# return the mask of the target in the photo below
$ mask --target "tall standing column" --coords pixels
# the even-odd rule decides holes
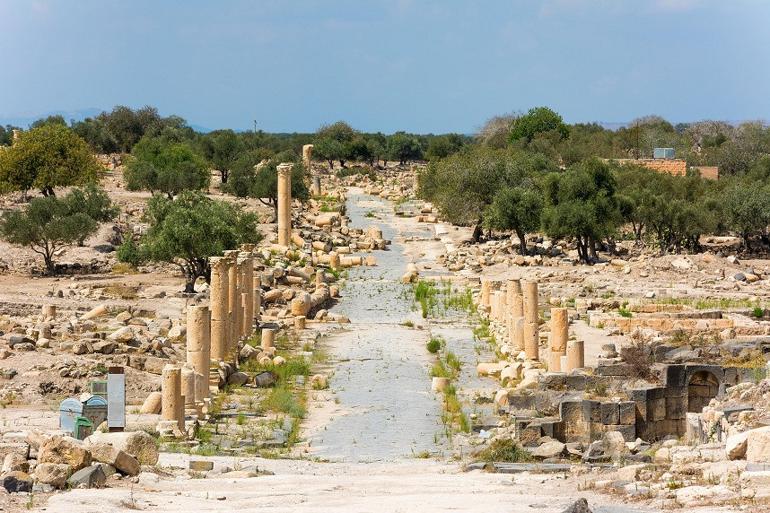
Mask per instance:
[[[278,244],[282,246],[289,246],[291,238],[291,176],[292,164],[283,163],[277,166],[277,174],[278,178],[277,183],[278,235]]]
[[[550,325],[551,329],[550,340],[550,349],[549,370],[556,372],[561,371],[561,357],[566,355],[568,336],[568,313],[566,308],[552,308]]]
[[[208,383],[211,354],[211,324],[209,307],[198,305],[188,307],[186,336],[187,348],[187,363],[191,365],[195,374],[195,391],[194,402],[199,403],[209,397],[209,387]]]
[[[524,319],[522,289],[520,280],[509,280],[508,285],[509,303],[511,319],[511,328],[509,332],[510,342],[515,349],[520,351],[524,349],[523,340],[523,325]]]
[[[538,320],[538,287],[537,282],[523,282],[523,299],[524,321],[523,336],[524,334],[524,349],[528,359],[539,360],[539,343]]]
[[[228,272],[228,329],[228,341],[225,358],[228,361],[234,361],[232,358],[237,349],[237,345],[240,335],[239,313],[241,309],[241,300],[238,277],[240,270],[237,260],[238,250],[229,250],[224,252],[225,258],[227,258],[229,263]]]
[[[262,296],[261,281],[261,277],[260,273],[255,273],[253,279],[253,321],[255,327],[259,327],[260,318],[261,312],[261,302]]]
[[[228,345],[229,333],[229,293],[228,289],[229,283],[229,260],[222,257],[210,257],[211,273],[210,305],[211,315],[211,359],[219,361],[225,360]]]

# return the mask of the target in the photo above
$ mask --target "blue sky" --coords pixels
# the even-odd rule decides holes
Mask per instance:
[[[491,116],[546,104],[561,113],[567,121],[624,121],[655,112],[673,121],[770,119],[770,1],[760,0],[246,0],[0,0],[0,119],[90,108],[108,109],[116,104],[157,106],[163,114],[177,113],[193,124],[213,128],[251,129],[254,118],[267,131],[312,131],[325,122],[343,119],[365,131],[472,132]]]

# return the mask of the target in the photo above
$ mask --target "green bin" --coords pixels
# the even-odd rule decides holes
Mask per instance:
[[[74,437],[79,440],[83,440],[84,439],[93,433],[94,426],[91,420],[85,417],[77,417],[75,421],[74,432]]]

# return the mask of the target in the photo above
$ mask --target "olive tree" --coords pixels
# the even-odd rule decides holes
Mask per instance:
[[[107,196],[103,191],[93,187],[85,190],[73,190],[69,195],[62,198],[51,196],[35,198],[23,209],[6,212],[0,220],[0,236],[10,243],[26,246],[43,257],[47,274],[56,274],[54,258],[57,251],[64,247],[80,243],[95,233],[98,227],[98,222],[112,219],[116,213]]]
[[[65,126],[57,123],[44,123],[37,127],[21,133],[19,140],[12,146],[0,152],[0,181],[5,189],[21,191],[25,194],[33,188],[39,189],[44,196],[55,195],[54,188],[67,186],[80,185],[95,181],[101,166],[92,154],[86,142]]]
[[[142,257],[150,260],[167,262],[177,265],[185,276],[185,292],[193,292],[196,279],[201,276],[210,281],[209,257],[221,255],[223,251],[237,248],[241,243],[258,243],[262,236],[257,229],[257,219],[255,214],[246,212],[239,207],[228,202],[210,199],[198,191],[184,191],[174,199],[169,199],[163,196],[157,195],[150,199],[146,215],[150,227],[140,242],[140,250]]]
[[[145,137],[135,145],[124,174],[128,190],[146,190],[164,193],[170,198],[185,190],[201,190],[208,188],[210,177],[209,168],[204,158],[195,152],[193,148],[187,142],[178,142],[159,137],[153,138]]]

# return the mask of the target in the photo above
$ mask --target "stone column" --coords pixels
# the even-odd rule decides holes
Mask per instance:
[[[228,361],[233,361],[233,355],[237,350],[237,344],[240,339],[240,320],[241,300],[238,277],[240,270],[237,260],[238,250],[230,250],[224,252],[225,256],[229,261],[228,274],[228,317],[229,323],[228,340],[225,359]]]
[[[527,358],[534,360],[539,360],[539,342],[538,319],[538,287],[537,282],[528,282],[523,282],[523,299],[524,321],[523,333],[524,341],[523,343]]]
[[[246,253],[244,259],[244,267],[242,291],[245,295],[244,302],[244,314],[242,322],[244,337],[249,337],[253,331],[254,323],[254,265],[254,260],[250,253]]]
[[[275,335],[275,329],[269,328],[263,328],[261,334],[261,348],[264,350],[274,347]]]
[[[489,280],[481,278],[481,286],[480,299],[479,301],[481,306],[490,307],[491,283]]]
[[[224,361],[227,353],[229,334],[229,289],[229,260],[222,257],[210,257],[211,273],[210,303],[211,317],[211,330],[210,343],[211,349],[210,358],[219,361]]]
[[[302,152],[303,164],[307,173],[311,175],[311,170],[312,154],[314,146],[313,144],[305,144],[302,148]]]
[[[191,365],[196,375],[194,402],[203,402],[209,395],[209,388],[208,383],[211,355],[211,321],[209,307],[196,305],[188,306],[186,338],[187,346],[187,363]]]
[[[551,308],[550,335],[550,348],[549,371],[556,372],[561,371],[561,357],[566,355],[568,336],[568,313],[566,308]]]
[[[42,313],[43,321],[48,321],[55,320],[56,316],[56,306],[51,304],[47,304],[42,306]]]
[[[294,319],[294,328],[299,331],[304,330],[306,327],[306,316],[302,315],[304,316],[296,316]]]
[[[21,131],[17,129],[13,129],[12,132],[12,145],[15,145],[19,140],[21,136]]]
[[[584,341],[580,340],[569,340],[567,344],[566,352],[567,368],[564,372],[570,372],[575,369],[579,369],[585,367],[584,358]]]
[[[331,269],[335,270],[340,268],[341,264],[340,257],[338,253],[334,251],[333,251],[329,253],[329,265]]]
[[[511,344],[515,349],[520,351],[524,349],[523,344],[523,303],[521,283],[518,279],[508,281],[508,308],[511,319],[509,333],[509,339]]]
[[[168,364],[163,368],[162,375],[162,412],[161,416],[164,421],[176,421],[181,431],[184,431],[184,417],[179,418],[179,414],[183,407],[181,388],[181,368]]]
[[[259,325],[261,313],[262,293],[261,280],[261,272],[254,272],[253,286],[254,290],[253,295],[253,304],[254,326],[258,327]]]
[[[321,183],[320,176],[316,175],[315,174],[312,178],[312,180],[311,193],[316,196],[321,196],[322,193],[321,188]]]
[[[278,182],[277,189],[278,229],[278,244],[282,246],[289,246],[291,238],[291,176],[292,164],[283,163],[277,166]]]
[[[181,391],[184,398],[184,410],[196,410],[196,373],[190,364],[185,364],[181,369]]]

